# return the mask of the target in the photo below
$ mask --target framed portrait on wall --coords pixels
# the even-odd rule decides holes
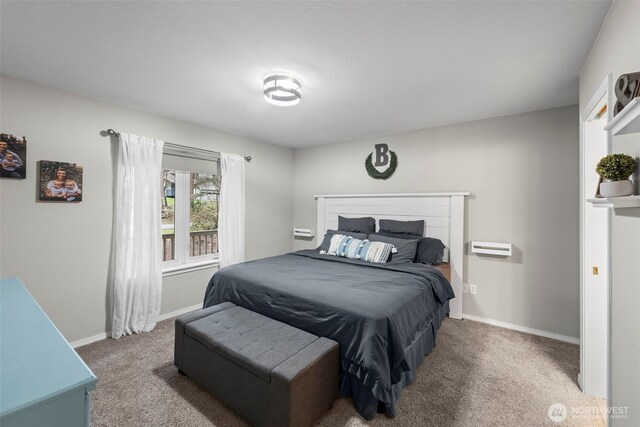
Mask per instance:
[[[0,133],[0,178],[19,179],[26,179],[26,166],[27,144],[26,137],[22,136],[20,137],[6,133]]]
[[[39,167],[39,201],[62,202],[78,202],[82,201],[83,176],[83,167],[75,163],[72,163],[41,160]]]

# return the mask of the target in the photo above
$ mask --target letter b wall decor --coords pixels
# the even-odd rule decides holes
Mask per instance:
[[[369,176],[375,179],[379,179],[386,180],[392,176],[397,168],[398,160],[396,153],[390,150],[387,144],[382,143],[374,145],[375,153],[375,167],[373,161],[373,152],[368,155],[365,162],[365,167]],[[388,165],[387,169],[381,172],[376,167],[383,167]]]
[[[389,149],[387,144],[376,144],[375,146],[376,158],[375,166],[378,167],[387,165],[389,161],[389,154],[388,156]]]

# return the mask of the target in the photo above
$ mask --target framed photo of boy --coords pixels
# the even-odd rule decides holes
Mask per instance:
[[[39,201],[67,202],[80,202],[82,199],[83,167],[75,163],[48,161],[43,160],[39,162]]]
[[[22,179],[26,179],[26,157],[27,145],[26,136],[19,137],[5,133],[0,133],[0,178]]]

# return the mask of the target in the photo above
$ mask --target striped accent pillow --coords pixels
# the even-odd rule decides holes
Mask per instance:
[[[361,250],[365,243],[369,240],[363,240],[352,238],[348,241],[344,247],[344,251],[340,255],[340,256],[352,259],[361,259]]]
[[[389,259],[391,254],[397,252],[395,248],[392,244],[383,242],[372,242],[366,239],[364,240],[356,239],[350,236],[335,234],[331,238],[329,248],[326,254],[330,255],[362,260],[375,263],[386,263]],[[326,252],[322,251],[319,253],[323,254]]]
[[[364,244],[368,240],[360,240],[347,235],[334,234],[331,239],[328,251],[326,252],[328,255],[344,257],[354,259],[360,259],[360,252]]]
[[[337,256],[343,256],[344,250],[349,240],[353,239],[352,237],[340,234],[334,234],[331,238],[329,248],[327,252],[328,255]]]
[[[360,252],[360,258],[365,261],[376,263],[386,263],[388,260],[394,248],[394,246],[390,243],[366,241],[363,246]]]

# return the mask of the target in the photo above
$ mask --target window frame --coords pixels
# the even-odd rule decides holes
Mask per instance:
[[[201,255],[197,256],[189,256],[190,218],[191,174],[196,172],[174,170],[176,169],[162,169],[165,170],[172,170],[175,172],[174,195],[174,259],[169,261],[162,261],[162,276],[165,277],[188,272],[214,267],[219,265],[219,251],[214,254]]]

